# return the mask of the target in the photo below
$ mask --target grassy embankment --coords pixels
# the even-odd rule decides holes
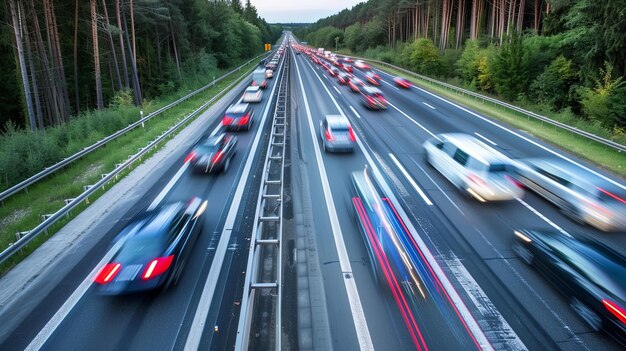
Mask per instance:
[[[0,208],[0,250],[5,249],[12,242],[16,241],[16,232],[30,230],[42,222],[42,215],[54,213],[65,205],[63,200],[73,198],[83,192],[83,186],[95,183],[101,179],[101,175],[112,171],[116,164],[124,162],[140,148],[145,146],[230,84],[243,78],[247,72],[258,64],[256,59],[236,73],[226,78],[204,91],[146,122],[144,128],[139,127],[116,139],[105,146],[85,156],[64,169],[29,187],[27,192],[23,191],[8,198]],[[49,230],[32,241],[24,248],[22,253],[16,254],[0,266],[0,277],[28,255],[88,206],[88,204],[82,203],[67,216],[55,223]],[[100,189],[88,199],[93,202],[115,183],[120,180],[141,162],[137,162],[122,173],[116,181],[111,181],[104,189]],[[145,112],[148,113],[175,100],[170,98],[153,102]],[[148,157],[162,147],[164,142],[145,155]],[[132,107],[133,112],[137,113],[136,108]],[[183,96],[188,92],[177,94]]]

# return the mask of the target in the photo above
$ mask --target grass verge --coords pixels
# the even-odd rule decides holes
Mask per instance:
[[[137,128],[116,139],[105,146],[85,156],[64,169],[29,187],[27,192],[23,190],[4,201],[4,206],[0,207],[0,250],[4,250],[11,243],[15,241],[17,232],[30,230],[42,222],[42,215],[54,213],[64,206],[64,200],[73,198],[82,193],[85,185],[93,184],[100,180],[102,174],[108,173],[115,169],[115,165],[123,162],[176,123],[232,83],[243,79],[245,74],[234,74],[219,82],[214,86],[202,92],[146,122],[144,128]],[[0,265],[0,277],[26,257],[89,205],[83,202],[68,215],[51,226],[48,231],[34,239],[21,251]],[[112,180],[104,190],[100,189],[88,198],[92,203],[114,184],[134,169],[141,162],[137,162],[121,173],[117,180]],[[241,73],[246,73],[259,63],[254,61],[241,69]],[[161,143],[146,154],[146,159],[161,148],[166,143]],[[184,126],[177,130],[175,134],[184,128]]]
[[[515,128],[537,137],[550,144],[572,153],[601,167],[617,175],[623,179],[626,179],[626,154],[597,142],[547,123],[510,110],[492,103],[446,89],[436,84],[411,76],[407,77],[405,73],[392,68],[377,66],[378,68],[395,76],[403,76],[410,80],[420,87],[431,92],[488,117],[504,122]]]

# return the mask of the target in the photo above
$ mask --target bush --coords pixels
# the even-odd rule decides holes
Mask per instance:
[[[415,41],[404,47],[404,48],[401,54],[401,62],[410,69],[418,73],[430,76],[440,76],[442,72],[442,63],[438,48],[436,48],[431,40],[422,38]]]
[[[536,80],[531,83],[530,89],[532,97],[539,103],[548,105],[553,110],[560,110],[572,102],[570,88],[578,77],[572,67],[572,62],[563,56],[559,56],[538,76]]]

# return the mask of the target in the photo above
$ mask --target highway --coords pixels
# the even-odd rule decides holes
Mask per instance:
[[[226,174],[204,175],[191,173],[185,160],[197,140],[221,131],[221,115],[230,104],[237,102],[249,82],[247,78],[201,116],[198,122],[173,139],[170,154],[152,169],[145,169],[146,178],[125,201],[110,204],[95,200],[93,206],[111,207],[107,216],[86,230],[91,242],[58,253],[63,258],[43,274],[24,278],[33,280],[33,286],[10,306],[0,306],[0,316],[8,322],[0,329],[0,350],[158,350],[233,349],[237,332],[247,256],[275,92],[282,73],[290,76],[291,119],[289,123],[290,190],[285,206],[296,214],[291,227],[297,239],[292,260],[307,263],[298,267],[297,282],[284,282],[287,312],[294,320],[283,319],[283,349],[366,350],[599,350],[617,350],[621,347],[606,335],[592,330],[569,306],[569,301],[555,290],[537,271],[523,263],[512,250],[514,228],[554,229],[570,236],[595,238],[626,255],[625,233],[605,233],[573,221],[557,208],[530,191],[517,200],[483,204],[463,194],[426,161],[422,144],[437,133],[460,132],[474,135],[513,159],[529,157],[559,157],[591,170],[623,186],[623,182],[584,161],[520,131],[476,113],[419,88],[399,89],[391,76],[380,70],[382,92],[389,103],[387,110],[371,111],[364,106],[360,97],[305,55],[287,48],[261,102],[255,105],[256,122],[250,132],[238,132],[237,153]],[[178,285],[163,292],[115,297],[99,296],[91,284],[92,276],[108,254],[120,229],[142,210],[172,201],[185,201],[194,196],[210,201],[200,235]],[[381,188],[398,227],[403,229],[424,270],[420,272],[427,294],[409,293],[408,283],[389,278],[390,286],[378,282],[371,269],[366,246],[357,224],[361,213],[354,209],[351,173],[366,170]],[[353,153],[328,153],[323,150],[318,126],[324,115],[345,114],[356,132],[357,147]],[[354,75],[365,80],[365,72],[355,69]],[[281,71],[285,60],[290,60],[289,71]]]

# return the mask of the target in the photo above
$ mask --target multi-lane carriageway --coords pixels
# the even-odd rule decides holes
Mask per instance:
[[[569,307],[567,302],[537,273],[520,262],[511,249],[514,228],[558,228],[568,234],[594,237],[626,253],[626,240],[621,233],[607,234],[576,224],[533,193],[508,203],[480,204],[460,194],[443,177],[424,162],[421,144],[434,134],[455,131],[476,135],[511,157],[557,155],[600,172],[592,166],[531,137],[418,88],[402,91],[393,86],[392,77],[380,71],[382,90],[390,104],[386,111],[373,112],[364,108],[357,96],[305,56],[288,49],[291,109],[288,165],[291,186],[285,199],[287,228],[293,239],[284,265],[296,273],[284,275],[293,281],[284,283],[283,349],[469,350],[473,349],[540,350],[573,350],[620,349],[609,337],[592,331]],[[221,113],[241,96],[247,80],[239,85],[179,135],[60,232],[59,237],[81,231],[39,271],[32,271],[43,253],[36,253],[0,280],[1,350],[136,350],[231,349],[234,344],[256,194],[263,151],[269,135],[267,131],[278,74],[267,89],[262,102],[255,107],[257,122],[249,133],[239,133],[238,153],[226,174],[205,177],[191,174],[183,161],[196,140],[218,130]],[[196,195],[210,200],[203,230],[178,285],[162,293],[114,298],[95,295],[90,282],[94,271],[109,253],[110,245],[117,232],[135,213],[162,202],[184,200]],[[427,299],[405,296],[407,304],[399,303],[397,294],[378,285],[369,267],[367,252],[355,221],[350,174],[365,168],[384,190],[389,205],[412,238],[436,289]],[[343,114],[349,118],[357,135],[358,147],[353,154],[324,154],[316,127],[325,114]],[[17,277],[30,282],[10,299],[1,294]],[[55,251],[52,241],[43,251]]]

